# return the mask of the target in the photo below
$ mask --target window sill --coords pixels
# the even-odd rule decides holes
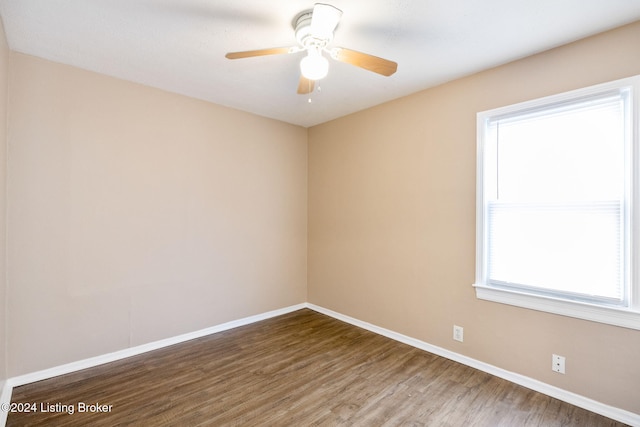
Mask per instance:
[[[640,330],[640,312],[625,309],[600,306],[586,303],[570,301],[509,290],[500,289],[480,284],[474,284],[476,291],[476,297],[479,299],[511,305],[566,316],[602,323],[633,329]]]

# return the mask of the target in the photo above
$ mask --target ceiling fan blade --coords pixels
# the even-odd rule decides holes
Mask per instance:
[[[308,94],[314,91],[315,82],[312,80],[310,80],[301,75],[300,78],[297,91],[298,94]]]
[[[386,76],[390,76],[396,72],[398,64],[395,62],[360,52],[344,48],[339,47],[331,49],[330,53],[332,58],[336,60],[360,67],[373,72]]]
[[[239,59],[244,58],[261,56],[293,53],[299,50],[297,47],[280,47],[278,48],[274,48],[254,50],[249,51],[235,52],[230,52],[225,55],[226,58],[231,59]]]
[[[313,10],[310,28],[310,33],[315,37],[322,39],[330,39],[342,16],[342,11],[328,4],[316,3]]]

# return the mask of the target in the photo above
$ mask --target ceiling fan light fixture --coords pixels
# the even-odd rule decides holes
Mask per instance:
[[[308,55],[301,60],[300,65],[301,74],[307,79],[312,80],[319,80],[327,76],[329,67],[329,61],[321,53],[320,49],[310,48],[308,51]]]

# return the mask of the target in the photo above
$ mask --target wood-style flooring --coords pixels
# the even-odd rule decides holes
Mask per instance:
[[[37,404],[38,413],[9,413],[7,426],[351,426],[618,426],[622,424],[480,371],[361,329],[307,309],[97,367],[15,388],[11,402]],[[111,405],[109,412],[95,413],[78,411],[82,404],[90,404]],[[72,408],[74,413],[54,411]],[[42,413],[41,407],[52,411]]]

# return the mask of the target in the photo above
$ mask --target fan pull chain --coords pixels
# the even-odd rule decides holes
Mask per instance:
[[[312,103],[312,97],[313,92],[309,91],[308,103]],[[322,90],[321,86],[319,84],[316,89],[317,92],[321,92]],[[309,85],[310,87],[310,82]]]

